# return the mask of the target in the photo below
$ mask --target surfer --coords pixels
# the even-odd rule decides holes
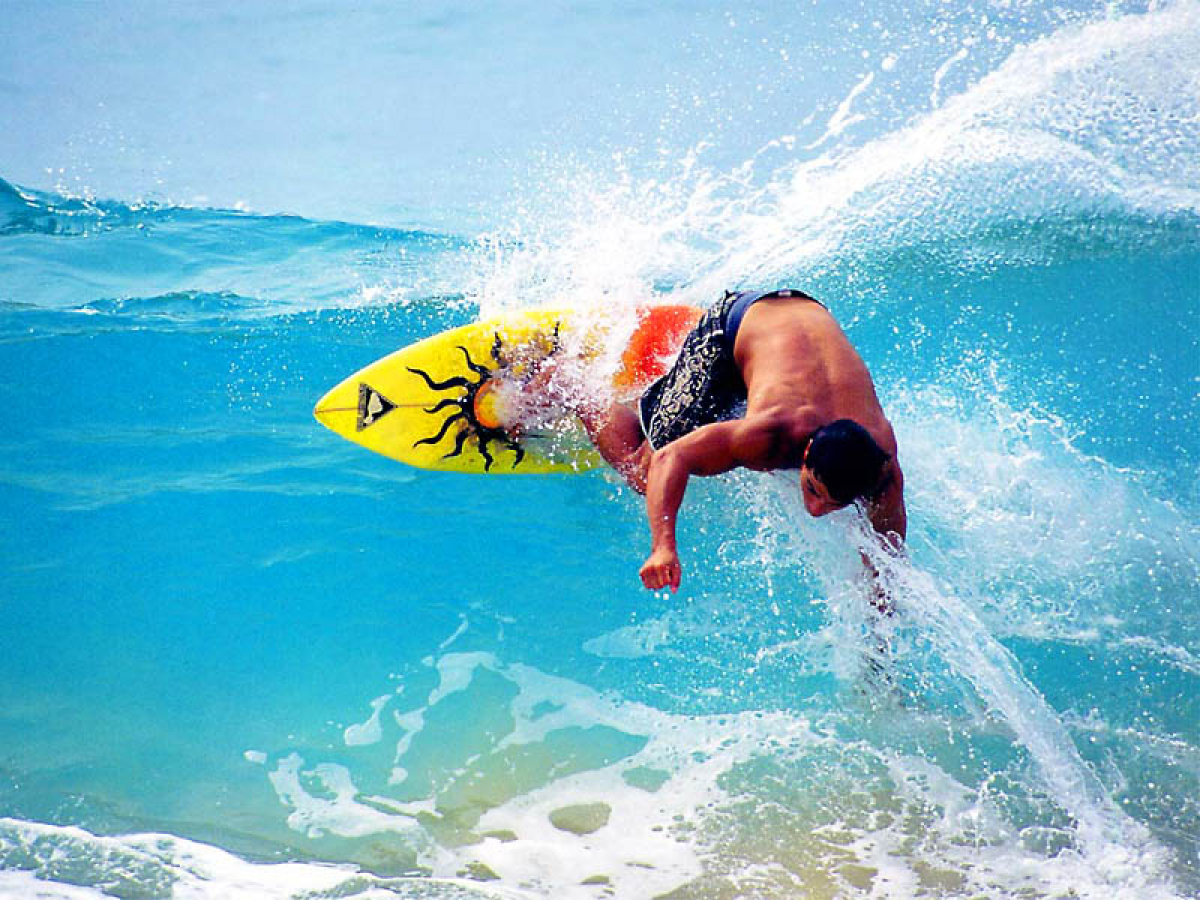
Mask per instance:
[[[586,430],[602,457],[645,497],[653,546],[639,573],[646,589],[679,588],[682,570],[676,546],[676,520],[690,476],[713,476],[741,467],[759,471],[796,469],[806,511],[816,518],[861,500],[876,532],[893,547],[901,546],[906,535],[906,512],[895,435],[880,406],[869,371],[833,317],[821,303],[798,289],[731,293],[706,312],[685,340],[672,368],[643,392],[635,407],[620,402],[579,412]],[[744,415],[734,418],[744,403]]]

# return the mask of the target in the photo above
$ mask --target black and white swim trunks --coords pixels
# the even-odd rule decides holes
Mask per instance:
[[[752,304],[767,297],[795,297],[820,302],[796,289],[765,292],[726,292],[723,298],[706,312],[685,339],[675,363],[667,373],[647,388],[639,401],[639,415],[642,429],[652,448],[658,449],[706,424],[733,418],[747,398],[746,387],[734,359],[733,348],[743,315]]]

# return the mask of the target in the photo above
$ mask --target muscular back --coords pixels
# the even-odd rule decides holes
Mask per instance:
[[[737,335],[733,354],[748,389],[747,418],[762,416],[789,419],[796,431],[810,434],[814,429],[844,417],[860,423],[889,455],[896,455],[895,437],[879,403],[869,371],[831,314],[821,304],[801,298],[774,297],[760,300],[748,308]]]

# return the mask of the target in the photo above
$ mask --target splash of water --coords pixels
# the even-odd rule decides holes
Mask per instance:
[[[1200,73],[1200,50],[1193,36],[1200,25],[1200,6],[1186,1],[1150,13],[1066,28],[1018,49],[994,72],[905,127],[863,145],[785,162],[773,171],[759,173],[757,156],[728,173],[705,168],[700,144],[661,177],[637,179],[627,170],[607,181],[585,172],[560,173],[553,181],[572,186],[566,196],[547,191],[548,206],[527,222],[486,238],[478,257],[480,276],[469,288],[485,315],[518,305],[600,306],[641,301],[664,289],[705,304],[723,289],[800,279],[830,282],[867,261],[910,246],[945,247],[944,262],[961,267],[1046,259],[1055,244],[1084,242],[1094,248],[1139,246],[1151,241],[1180,248],[1194,242],[1200,210],[1200,106],[1192,86]],[[794,147],[794,141],[780,139],[763,146],[767,148]],[[1028,231],[1050,229],[1031,245]]]

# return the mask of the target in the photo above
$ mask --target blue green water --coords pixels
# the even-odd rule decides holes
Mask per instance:
[[[7,426],[0,437],[0,897],[1181,898],[1200,896],[1200,438],[1200,8],[1195,4],[774,7],[703,4],[342,6],[316,2],[285,8],[9,5],[0,45],[0,401]],[[909,500],[909,558],[874,558],[897,609],[880,661],[861,573],[862,524],[851,511],[811,521],[788,478],[740,473],[691,484],[681,523],[684,587],[675,595],[643,592],[636,576],[648,544],[641,502],[612,476],[482,478],[411,470],[338,439],[311,419],[314,400],[349,372],[418,337],[508,309],[554,304],[624,316],[654,298],[709,304],[724,288],[795,284],[826,300],[868,363],[898,435]]]

